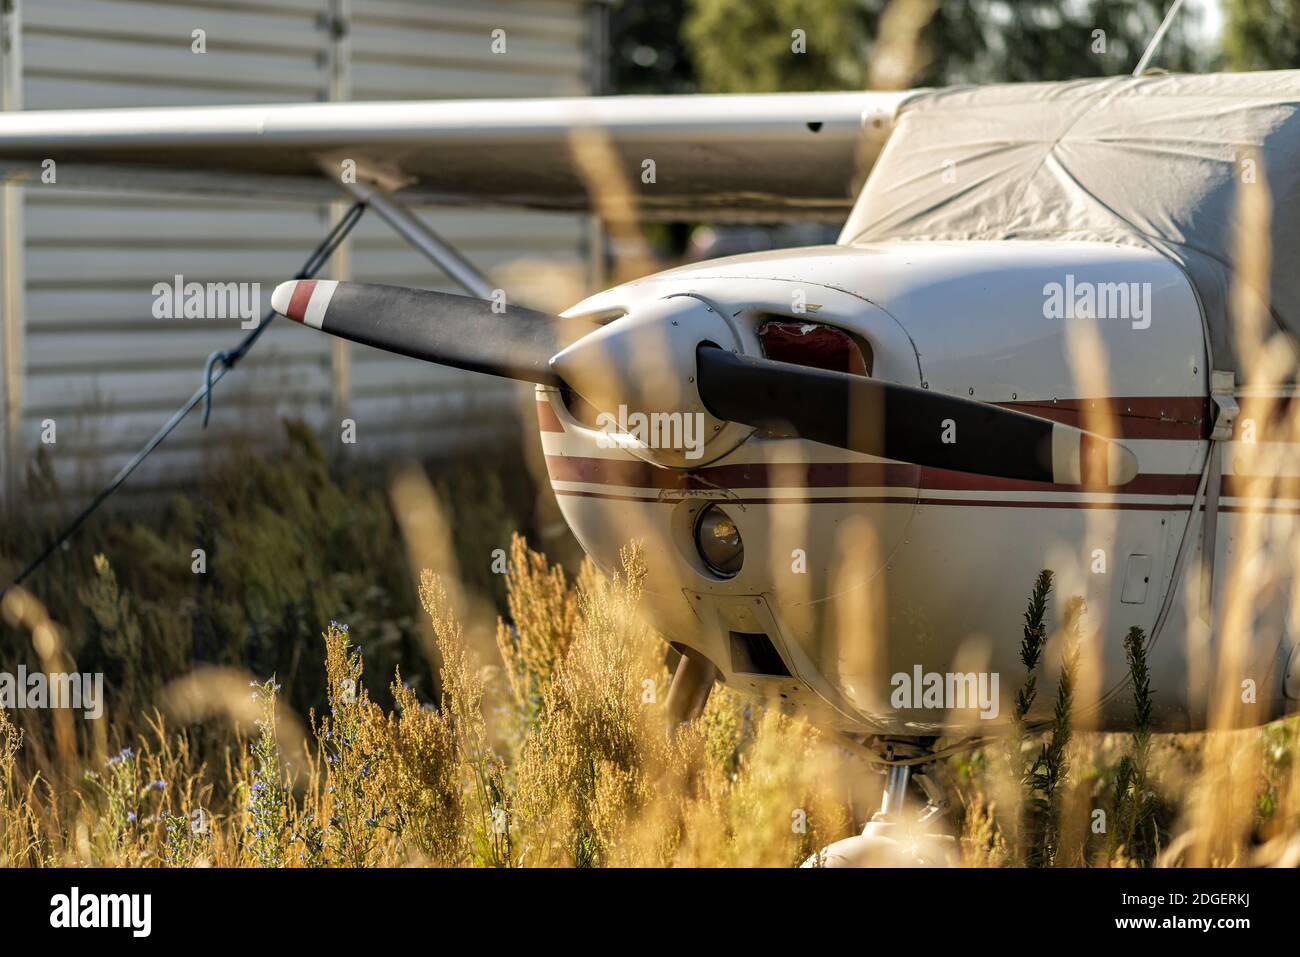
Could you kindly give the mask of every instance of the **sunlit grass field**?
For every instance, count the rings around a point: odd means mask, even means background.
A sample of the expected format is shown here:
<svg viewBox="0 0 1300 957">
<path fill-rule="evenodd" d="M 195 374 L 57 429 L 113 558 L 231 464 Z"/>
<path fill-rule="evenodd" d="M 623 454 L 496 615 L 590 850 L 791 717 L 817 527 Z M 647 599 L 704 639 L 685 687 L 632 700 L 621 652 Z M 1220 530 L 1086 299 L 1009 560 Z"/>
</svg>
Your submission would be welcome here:
<svg viewBox="0 0 1300 957">
<path fill-rule="evenodd" d="M 0 669 L 103 671 L 108 689 L 105 717 L 89 722 L 76 712 L 0 711 L 0 864 L 7 866 L 796 866 L 835 840 L 857 833 L 879 804 L 883 776 L 860 755 L 772 705 L 716 688 L 702 718 L 675 729 L 663 713 L 672 653 L 637 616 L 644 568 L 635 542 L 624 549 L 622 569 L 607 577 L 588 563 L 550 561 L 513 529 L 538 535 L 532 489 L 436 469 L 359 477 L 331 467 L 304 429 L 290 426 L 289 451 L 274 459 L 237 454 L 215 474 L 156 510 L 120 512 L 95 524 L 36 579 L 4 601 Z M 951 827 L 967 866 L 1300 865 L 1300 774 L 1297 720 L 1218 735 L 1151 736 L 1145 729 L 1143 692 L 1134 696 L 1134 735 L 1089 735 L 1071 727 L 1070 697 L 1055 689 L 1056 721 L 944 759 L 939 770 L 954 802 Z M 6 579 L 55 523 L 55 508 L 10 518 L 0 545 L 0 571 Z M 206 571 L 193 572 L 193 548 L 205 548 Z M 1141 690 L 1141 645 L 1130 663 Z M 36 473 L 32 495 L 52 495 Z"/>
</svg>

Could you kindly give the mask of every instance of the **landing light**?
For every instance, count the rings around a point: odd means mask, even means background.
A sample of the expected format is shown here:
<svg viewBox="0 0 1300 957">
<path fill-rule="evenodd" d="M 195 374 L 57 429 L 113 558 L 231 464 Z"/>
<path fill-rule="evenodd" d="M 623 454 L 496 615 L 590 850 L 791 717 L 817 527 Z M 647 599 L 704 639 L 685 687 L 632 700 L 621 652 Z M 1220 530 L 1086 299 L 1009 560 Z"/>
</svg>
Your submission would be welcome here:
<svg viewBox="0 0 1300 957">
<path fill-rule="evenodd" d="M 724 510 L 716 505 L 710 504 L 703 509 L 697 519 L 695 529 L 696 546 L 702 559 L 711 572 L 722 578 L 733 578 L 743 565 L 744 549 L 740 534 L 734 522 Z"/>
</svg>

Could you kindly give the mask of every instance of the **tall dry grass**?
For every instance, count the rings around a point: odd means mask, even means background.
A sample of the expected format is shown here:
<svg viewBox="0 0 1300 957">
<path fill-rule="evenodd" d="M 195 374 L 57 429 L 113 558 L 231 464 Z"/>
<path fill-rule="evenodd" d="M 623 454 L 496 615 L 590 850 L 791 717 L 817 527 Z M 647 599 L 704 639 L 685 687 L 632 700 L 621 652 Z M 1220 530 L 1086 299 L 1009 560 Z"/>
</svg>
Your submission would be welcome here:
<svg viewBox="0 0 1300 957">
<path fill-rule="evenodd" d="M 625 548 L 621 570 L 607 578 L 586 563 L 573 581 L 516 537 L 507 587 L 511 619 L 499 622 L 499 656 L 471 648 L 441 579 L 428 572 L 420 583 L 420 600 L 436 638 L 442 676 L 439 700 L 425 700 L 393 673 L 390 708 L 371 699 L 365 678 L 367 655 L 344 624 L 330 623 L 318 644 L 327 679 L 321 707 L 301 719 L 286 708 L 276 678 L 259 678 L 231 669 L 205 669 L 168 684 L 156 711 L 128 741 L 108 727 L 100 739 L 115 741 L 108 753 L 89 736 L 36 742 L 0 715 L 0 861 L 10 866 L 792 866 L 859 828 L 878 800 L 879 780 L 858 756 L 773 704 L 746 701 L 722 687 L 715 691 L 701 719 L 671 728 L 661 708 L 668 678 L 662 641 L 637 618 L 645 569 L 637 547 Z M 966 865 L 1137 865 L 1157 863 L 1195 806 L 1182 801 L 1219 751 L 1197 736 L 1087 735 L 1071 729 L 1071 697 L 1057 688 L 1054 725 L 946 759 L 939 771 L 958 797 L 956 821 Z M 1235 783 L 1249 798 L 1226 806 L 1238 843 L 1218 863 L 1293 863 L 1300 824 L 1297 722 L 1293 719 L 1233 737 L 1261 772 Z M 1112 827 L 1100 837 L 1071 808 L 1071 787 L 1108 813 Z M 1030 603 L 1025 636 L 1041 633 L 1041 617 Z M 1026 692 L 1038 664 L 1027 655 Z M 1131 656 L 1141 659 L 1141 642 L 1130 636 Z"/>
<path fill-rule="evenodd" d="M 801 722 L 719 691 L 702 719 L 680 730 L 670 727 L 660 706 L 667 687 L 664 646 L 635 615 L 644 571 L 638 550 L 628 547 L 620 574 L 607 579 L 586 564 L 573 584 L 516 538 L 508 593 L 524 627 L 500 625 L 509 665 L 476 660 L 440 580 L 429 572 L 420 583 L 420 599 L 435 632 L 442 667 L 441 698 L 425 702 L 395 673 L 389 710 L 372 700 L 363 680 L 365 658 L 344 624 L 330 624 L 321 643 L 328 683 L 322 709 L 301 721 L 285 711 L 276 680 L 208 671 L 176 681 L 162 695 L 170 716 L 154 715 L 143 732 L 108 756 L 78 745 L 55 762 L 30 751 L 13 725 L 0 718 L 0 860 L 15 866 L 361 866 L 418 864 L 499 866 L 794 865 L 824 844 L 852 832 L 851 758 Z M 186 726 L 200 720 L 222 726 L 227 747 L 213 759 L 196 755 Z"/>
</svg>

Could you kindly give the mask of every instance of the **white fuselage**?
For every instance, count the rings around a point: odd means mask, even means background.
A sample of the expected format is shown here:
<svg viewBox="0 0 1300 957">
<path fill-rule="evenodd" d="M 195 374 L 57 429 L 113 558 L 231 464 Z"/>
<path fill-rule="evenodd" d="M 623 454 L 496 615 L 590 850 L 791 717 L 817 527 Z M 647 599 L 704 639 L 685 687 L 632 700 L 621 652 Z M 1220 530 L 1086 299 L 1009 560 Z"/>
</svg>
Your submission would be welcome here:
<svg viewBox="0 0 1300 957">
<path fill-rule="evenodd" d="M 573 416 L 557 390 L 538 387 L 543 446 L 554 490 L 578 541 L 602 568 L 616 568 L 621 545 L 641 538 L 648 566 L 644 609 L 665 637 L 709 658 L 732 688 L 781 698 L 819 724 L 855 732 L 931 734 L 947 729 L 987 730 L 1008 720 L 1026 671 L 1020 660 L 1022 616 L 1037 573 L 1050 568 L 1057 576 L 1047 624 L 1058 633 L 1069 598 L 1085 599 L 1084 637 L 1100 662 L 1089 695 L 1097 726 L 1123 728 L 1131 719 L 1122 636 L 1134 625 L 1150 635 L 1167 594 L 1208 448 L 1209 378 L 1202 318 L 1191 286 L 1177 266 L 1153 252 L 1101 244 L 1006 242 L 817 247 L 736 257 L 663 272 L 601 293 L 566 314 L 612 317 L 671 295 L 694 295 L 727 316 L 746 352 L 758 352 L 756 324 L 773 315 L 837 326 L 866 345 L 874 377 L 1013 407 L 1115 436 L 1138 456 L 1140 476 L 1124 487 L 1102 491 L 977 476 L 891 462 L 797 439 L 745 433 L 707 447 L 698 460 L 667 468 L 636 448 L 616 448 Z M 1187 568 L 1149 657 L 1158 726 L 1172 730 L 1204 726 L 1214 658 L 1209 626 L 1199 616 L 1199 547 L 1192 541 Z M 1266 572 L 1278 576 L 1276 607 L 1262 609 L 1245 668 L 1258 690 L 1260 721 L 1297 705 L 1284 691 L 1293 642 L 1285 629 L 1293 569 L 1273 563 Z M 743 538 L 746 560 L 735 578 L 720 579 L 699 560 L 694 540 L 694 515 L 710 500 L 724 506 Z M 1232 497 L 1234 445 L 1227 446 L 1217 540 L 1221 569 L 1231 558 L 1237 521 L 1251 503 Z M 762 673 L 737 662 L 733 634 L 766 636 L 785 666 Z M 1062 646 L 1059 634 L 1048 643 L 1037 713 L 1049 709 Z M 1267 505 L 1275 538 L 1294 540 L 1295 500 Z M 945 698 L 925 698 L 921 689 L 931 675 L 946 677 Z M 1097 417 L 1106 396 L 1119 417 Z"/>
</svg>

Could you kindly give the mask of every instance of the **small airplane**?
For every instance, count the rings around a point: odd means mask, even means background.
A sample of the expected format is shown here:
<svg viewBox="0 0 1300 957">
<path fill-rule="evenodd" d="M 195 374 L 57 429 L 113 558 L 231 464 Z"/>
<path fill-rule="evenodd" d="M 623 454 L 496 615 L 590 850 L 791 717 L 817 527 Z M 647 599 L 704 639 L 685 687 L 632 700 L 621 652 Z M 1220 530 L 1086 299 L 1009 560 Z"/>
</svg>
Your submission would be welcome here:
<svg viewBox="0 0 1300 957">
<path fill-rule="evenodd" d="M 883 823 L 896 819 L 913 771 L 935 813 L 944 802 L 927 768 L 951 741 L 980 740 L 1007 728 L 1021 680 L 1020 629 L 1027 597 L 1041 569 L 1056 573 L 1046 668 L 1058 676 L 1070 629 L 1087 633 L 1096 689 L 1085 718 L 1092 729 L 1126 730 L 1132 718 L 1123 634 L 1142 628 L 1156 700 L 1155 731 L 1209 728 L 1222 682 L 1248 689 L 1233 723 L 1260 723 L 1300 710 L 1300 635 L 1294 586 L 1300 470 L 1287 404 L 1296 397 L 1295 367 L 1269 374 L 1248 332 L 1293 358 L 1300 319 L 1300 219 L 1300 71 L 1189 76 L 1163 75 L 886 93 L 662 97 L 21 113 L 0 118 L 0 171 L 12 181 L 37 177 L 43 158 L 56 158 L 62 183 L 313 198 L 359 195 L 472 291 L 470 296 L 352 282 L 300 279 L 275 288 L 272 307 L 287 318 L 335 336 L 418 359 L 534 384 L 541 444 L 559 506 L 582 547 L 607 570 L 630 537 L 646 543 L 645 614 L 681 655 L 667 703 L 680 718 L 698 714 L 715 682 L 780 702 L 889 766 Z M 756 253 L 680 267 L 618 284 L 555 316 L 512 304 L 396 200 L 485 203 L 567 211 L 591 208 L 571 137 L 598 129 L 629 182 L 653 158 L 657 176 L 633 189 L 647 219 L 846 219 L 836 245 Z M 1267 250 L 1261 271 L 1242 266 L 1243 236 Z M 1066 620 L 1069 596 L 1084 598 L 1088 623 Z M 1230 596 L 1240 575 L 1249 577 L 1249 608 Z M 337 167 L 350 159 L 359 179 L 339 185 Z M 1030 723 L 1046 718 L 1052 697 L 1041 693 Z"/>
</svg>

